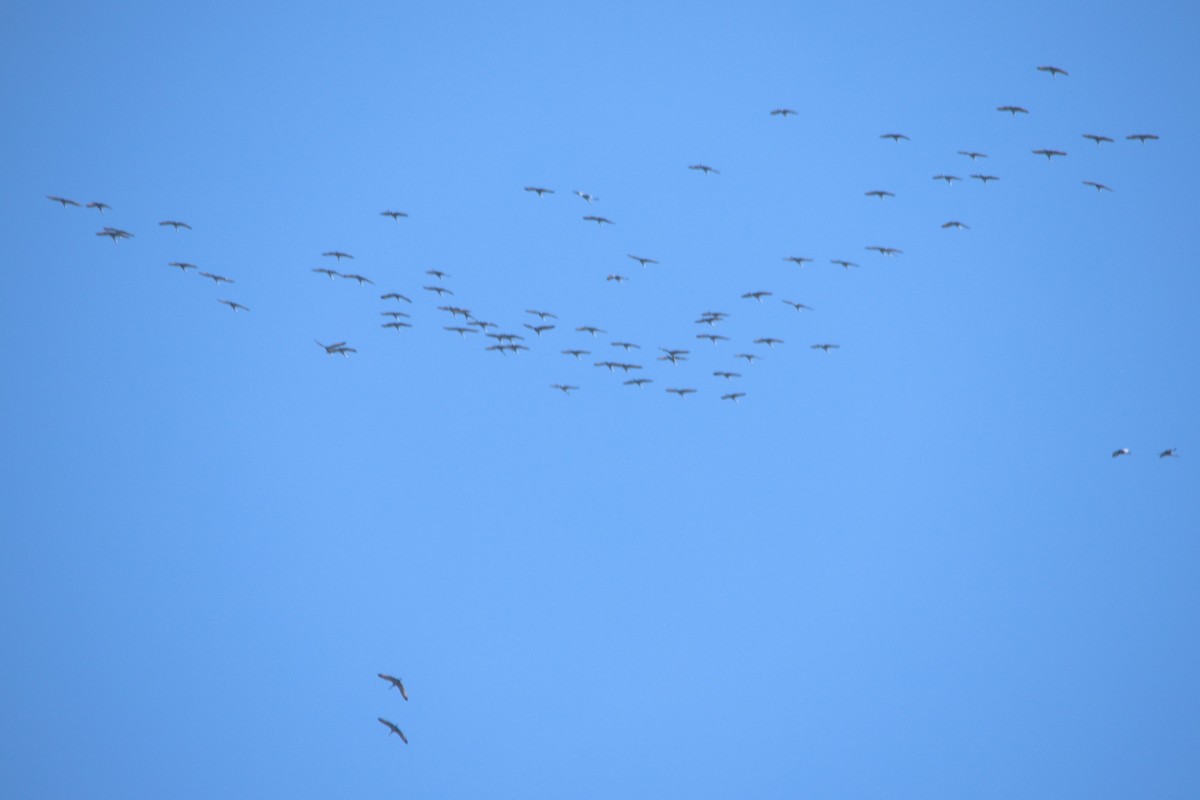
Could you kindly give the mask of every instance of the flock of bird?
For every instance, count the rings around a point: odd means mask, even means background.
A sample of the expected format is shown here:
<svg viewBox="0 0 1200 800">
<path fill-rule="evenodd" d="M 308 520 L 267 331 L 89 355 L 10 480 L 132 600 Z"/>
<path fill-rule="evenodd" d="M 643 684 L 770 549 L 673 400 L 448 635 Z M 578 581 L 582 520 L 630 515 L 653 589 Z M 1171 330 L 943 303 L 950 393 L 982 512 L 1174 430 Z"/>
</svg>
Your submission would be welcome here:
<svg viewBox="0 0 1200 800">
<path fill-rule="evenodd" d="M 520 332 L 508 330 L 450 299 L 457 293 L 445 283 L 450 274 L 439 269 L 427 269 L 428 282 L 419 289 L 437 296 L 437 310 L 449 315 L 444 330 L 462 339 L 477 339 L 485 342 L 484 350 L 508 356 L 531 350 L 531 345 L 564 335 L 557 314 L 543 309 L 526 309 Z M 643 352 L 642 345 L 614 338 L 606 344 L 622 354 L 620 360 L 601 356 L 592 365 L 614 374 L 620 370 L 624 385 L 641 389 L 659 379 L 644 375 L 648 365 L 625 359 Z M 413 326 L 411 314 L 404 310 L 414 305 L 412 297 L 394 290 L 379 294 L 380 301 L 396 304 L 377 312 L 386 319 L 380 327 L 401 333 Z M 353 254 L 340 250 L 327 250 L 320 255 L 333 261 L 333 266 L 313 267 L 312 272 L 332 280 L 350 280 L 361 286 L 376 285 L 372 279 L 357 272 L 342 272 L 343 264 L 354 260 Z M 700 311 L 694 322 L 703 329 L 693 337 L 715 347 L 731 340 L 717 330 L 731 316 L 727 311 Z M 729 355 L 735 363 L 743 360 L 747 367 L 764 358 L 764 349 L 768 352 L 787 343 L 776 335 L 761 335 Z M 558 353 L 575 362 L 594 355 L 590 344 L 608 331 L 593 324 L 574 325 L 573 332 L 587 337 L 587 347 L 570 341 Z M 723 390 L 743 377 L 728 364 L 710 372 L 723 388 L 714 394 L 737 405 L 747 392 Z M 236 283 L 231 277 L 201 270 L 196 264 L 181 260 L 168 262 L 168 266 L 212 281 L 217 288 Z M 694 355 L 688 348 L 656 346 L 653 361 L 673 367 Z M 316 344 L 326 355 L 348 357 L 359 352 L 346 339 L 327 343 L 314 338 Z M 102 214 L 113 209 L 109 204 L 95 201 L 84 204 L 62 196 L 46 195 L 61 206 L 94 209 Z M 115 243 L 134 238 L 134 233 L 108 225 L 94 235 L 111 239 Z M 741 294 L 739 299 L 760 304 L 775 296 L 772 290 L 754 289 Z M 872 244 L 863 248 L 887 258 L 904 254 L 899 247 Z M 664 385 L 665 392 L 683 398 L 701 391 L 697 386 Z M 581 389 L 580 384 L 563 380 L 550 384 L 550 388 L 567 396 Z M 188 223 L 170 218 L 157 224 L 176 233 L 193 230 Z M 528 185 L 523 190 L 543 200 L 557 193 L 543 185 Z M 644 269 L 660 265 L 658 259 L 631 253 L 626 256 Z M 719 169 L 697 162 L 686 167 L 706 177 L 721 175 Z M 1098 147 L 1115 142 L 1113 137 L 1092 133 L 1080 134 Z M 1041 148 L 1030 151 L 1049 160 L 1068 156 L 1063 150 Z M 589 213 L 581 219 L 601 227 L 616 225 L 610 218 Z M 863 195 L 883 201 L 896 197 L 894 191 L 872 188 Z M 235 313 L 251 311 L 247 306 L 223 296 L 216 299 Z M 956 153 L 975 164 L 990 155 L 966 148 Z M 808 348 L 830 354 L 841 346 L 832 342 L 811 342 Z M 809 305 L 793 299 L 778 298 L 797 313 L 813 311 Z M 782 259 L 801 268 L 816 261 L 813 257 L 790 255 Z M 1019 105 L 1000 105 L 996 110 L 1013 116 L 1031 113 Z M 968 176 L 985 186 L 1001 177 L 981 171 Z M 940 225 L 942 229 L 965 231 L 971 227 L 961 220 L 949 220 Z M 409 216 L 407 212 L 388 209 L 379 215 L 398 223 Z M 897 144 L 911 140 L 905 133 L 887 132 L 879 137 Z M 1159 139 L 1155 134 L 1135 133 L 1124 138 L 1144 144 Z M 931 178 L 951 185 L 964 179 L 958 175 L 940 172 Z M 1065 70 L 1049 65 L 1036 68 L 1054 78 L 1070 75 Z M 828 262 L 847 270 L 861 266 L 846 258 L 832 258 Z M 606 281 L 619 285 L 631 281 L 628 276 L 615 272 L 606 275 Z M 572 193 L 590 206 L 600 199 L 586 191 L 576 190 Z M 1100 192 L 1113 192 L 1107 184 L 1087 179 L 1081 183 Z M 798 112 L 789 108 L 776 108 L 769 115 L 785 120 Z M 1162 457 L 1177 457 L 1174 447 L 1161 453 Z M 1113 453 L 1114 457 L 1130 454 L 1124 447 Z"/>
</svg>

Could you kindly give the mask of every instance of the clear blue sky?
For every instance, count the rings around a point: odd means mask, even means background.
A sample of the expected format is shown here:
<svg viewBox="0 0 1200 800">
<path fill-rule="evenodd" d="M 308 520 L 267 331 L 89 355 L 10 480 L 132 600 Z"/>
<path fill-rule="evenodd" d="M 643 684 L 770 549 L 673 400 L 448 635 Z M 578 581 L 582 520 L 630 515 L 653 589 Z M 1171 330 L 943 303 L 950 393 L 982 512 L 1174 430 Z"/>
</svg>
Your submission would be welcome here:
<svg viewBox="0 0 1200 800">
<path fill-rule="evenodd" d="M 1176 2 L 1100 3 L 650 3 L 101 4 L 10 2 L 0 33 L 5 267 L 0 323 L 7 356 L 0 388 L 0 589 L 5 635 L 0 667 L 0 795 L 47 798 L 211 797 L 629 798 L 1193 798 L 1199 794 L 1200 398 L 1194 179 L 1200 172 L 1196 13 Z M 444 330 L 446 301 L 526 336 L 530 351 L 506 357 Z M 613 357 L 645 364 L 643 390 L 591 363 Z M 539 340 L 522 327 L 530 307 L 556 312 L 559 326 Z M 695 338 L 705 310 L 729 312 L 718 346 Z M 237 281 L 222 288 L 168 263 L 182 260 Z M 438 303 L 425 269 L 443 269 L 454 296 Z M 111 204 L 108 212 L 56 206 L 46 194 Z M 412 314 L 403 334 L 379 327 L 392 307 Z M 367 275 L 374 287 L 311 272 L 325 266 Z M 347 341 L 358 353 L 328 358 L 312 341 Z M 676 367 L 654 360 L 659 346 L 693 351 Z M 136 235 L 118 243 L 93 235 L 107 224 Z M 408 704 L 374 674 L 404 677 Z M 396 721 L 412 744 L 388 736 L 376 716 Z M 388 290 L 411 296 L 412 306 L 380 301 Z M 873 244 L 903 249 L 894 259 L 864 250 Z M 640 343 L 627 360 L 609 341 Z"/>
</svg>

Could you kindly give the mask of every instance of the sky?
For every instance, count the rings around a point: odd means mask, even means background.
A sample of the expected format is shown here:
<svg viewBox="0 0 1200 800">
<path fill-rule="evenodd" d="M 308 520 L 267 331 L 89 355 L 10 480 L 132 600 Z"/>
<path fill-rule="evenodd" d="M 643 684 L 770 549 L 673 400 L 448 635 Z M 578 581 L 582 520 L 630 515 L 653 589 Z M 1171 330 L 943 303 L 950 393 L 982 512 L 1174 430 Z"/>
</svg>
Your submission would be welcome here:
<svg viewBox="0 0 1200 800">
<path fill-rule="evenodd" d="M 0 327 L 8 352 L 0 392 L 0 589 L 6 645 L 0 658 L 0 782 L 21 797 L 834 798 L 1195 797 L 1200 790 L 1199 586 L 1200 332 L 1191 177 L 1199 168 L 1197 13 L 1176 3 L 690 3 L 417 3 L 95 4 L 16 1 L 0 27 L 0 208 L 8 242 Z M 437 306 L 453 304 L 524 338 L 528 352 L 492 352 Z M 594 363 L 610 359 L 640 364 L 641 389 Z M 558 315 L 539 339 L 526 308 Z M 408 313 L 409 330 L 381 328 L 391 309 Z M 171 260 L 234 279 L 220 287 Z M 321 267 L 364 275 L 371 285 L 313 272 Z M 344 342 L 356 352 L 329 356 L 313 342 Z M 375 675 L 402 676 L 409 702 Z M 106 225 L 134 234 L 120 242 L 96 235 Z M 707 310 L 730 315 L 714 327 L 695 322 Z M 62 207 L 48 194 L 112 208 Z M 691 351 L 673 367 L 658 348 Z"/>
</svg>

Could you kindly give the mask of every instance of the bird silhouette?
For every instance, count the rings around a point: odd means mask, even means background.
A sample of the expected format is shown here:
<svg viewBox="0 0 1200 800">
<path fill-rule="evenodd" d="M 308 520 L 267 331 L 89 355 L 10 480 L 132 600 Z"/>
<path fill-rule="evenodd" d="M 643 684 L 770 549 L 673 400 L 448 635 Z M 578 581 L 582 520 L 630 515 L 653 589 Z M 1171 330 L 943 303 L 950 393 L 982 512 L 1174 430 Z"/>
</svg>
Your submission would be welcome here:
<svg viewBox="0 0 1200 800">
<path fill-rule="evenodd" d="M 396 687 L 405 701 L 408 701 L 408 695 L 404 685 L 401 679 L 382 673 L 377 673 L 378 677 L 390 683 L 392 685 L 388 688 Z"/>
<path fill-rule="evenodd" d="M 157 223 L 161 226 L 168 226 L 173 227 L 176 232 L 181 228 L 189 230 L 193 228 L 188 224 L 184 222 L 175 220 L 167 220 Z"/>
<path fill-rule="evenodd" d="M 1029 114 L 1028 110 L 1022 107 L 1013 105 L 1007 105 L 1005 106 L 996 107 L 998 111 L 1011 113 L 1014 118 L 1018 113 Z"/>
<path fill-rule="evenodd" d="M 1037 70 L 1049 73 L 1052 78 L 1060 74 L 1066 76 L 1070 75 L 1066 71 L 1058 67 L 1046 65 L 1047 66 L 1038 66 Z"/>
<path fill-rule="evenodd" d="M 408 740 L 404 733 L 393 723 L 383 718 L 377 718 L 379 722 L 389 728 L 389 738 L 392 733 L 396 733 L 407 746 Z"/>
</svg>

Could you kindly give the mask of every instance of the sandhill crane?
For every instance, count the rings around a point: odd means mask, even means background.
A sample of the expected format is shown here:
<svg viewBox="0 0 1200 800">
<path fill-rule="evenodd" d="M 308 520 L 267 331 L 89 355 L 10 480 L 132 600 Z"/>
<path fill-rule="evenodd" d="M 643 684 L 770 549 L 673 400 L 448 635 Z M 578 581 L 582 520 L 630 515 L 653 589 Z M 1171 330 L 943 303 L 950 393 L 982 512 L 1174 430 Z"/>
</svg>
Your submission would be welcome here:
<svg viewBox="0 0 1200 800">
<path fill-rule="evenodd" d="M 581 191 L 577 190 L 573 190 L 573 193 L 590 204 L 590 203 L 597 201 L 600 199 L 586 192 Z"/>
<path fill-rule="evenodd" d="M 903 251 L 897 248 L 876 246 L 867 246 L 865 249 L 878 252 L 882 255 L 891 257 L 903 253 Z"/>
<path fill-rule="evenodd" d="M 830 262 L 841 267 L 845 269 L 855 268 L 859 266 L 857 263 L 846 260 L 838 259 L 834 259 Z"/>
<path fill-rule="evenodd" d="M 1112 192 L 1113 190 L 1111 188 L 1104 184 L 1092 181 L 1082 181 L 1083 185 L 1093 187 L 1099 192 L 1103 191 L 1107 191 Z"/>
<path fill-rule="evenodd" d="M 632 343 L 622 341 L 611 342 L 611 346 L 622 348 L 625 352 L 628 352 L 632 349 L 641 349 L 639 345 Z"/>
<path fill-rule="evenodd" d="M 385 311 L 380 313 L 381 316 L 389 316 L 394 319 L 403 318 L 410 318 L 410 315 L 404 312 L 394 311 Z"/>
<path fill-rule="evenodd" d="M 997 107 L 998 111 L 1011 113 L 1014 118 L 1017 113 L 1029 114 L 1028 110 L 1022 107 L 1013 105 L 1008 105 Z"/>
<path fill-rule="evenodd" d="M 986 187 L 987 181 L 992 181 L 999 180 L 999 177 L 997 176 L 982 174 L 972 174 L 970 178 L 980 180 Z"/>
<path fill-rule="evenodd" d="M 784 119 L 788 116 L 798 114 L 795 110 L 787 108 L 779 108 L 771 111 L 769 115 L 778 116 Z"/>
<path fill-rule="evenodd" d="M 518 334 L 510 333 L 487 333 L 487 337 L 496 339 L 500 343 L 510 344 L 517 340 L 524 340 L 524 337 Z"/>
<path fill-rule="evenodd" d="M 1053 78 L 1060 74 L 1066 76 L 1070 75 L 1064 70 L 1054 66 L 1045 65 L 1043 66 L 1037 66 L 1038 71 L 1048 72 Z"/>
<path fill-rule="evenodd" d="M 379 213 L 382 216 L 389 217 L 398 222 L 402 218 L 407 218 L 409 215 L 405 212 L 391 210 L 387 210 Z"/>
<path fill-rule="evenodd" d="M 388 688 L 396 687 L 405 701 L 408 701 L 408 694 L 401 679 L 382 673 L 377 673 L 378 677 L 390 683 L 392 685 Z"/>
<path fill-rule="evenodd" d="M 106 236 L 112 239 L 115 243 L 122 239 L 127 239 L 135 237 L 132 233 L 116 228 L 106 227 L 101 231 L 96 233 L 97 236 Z"/>
<path fill-rule="evenodd" d="M 229 306 L 235 314 L 239 309 L 249 311 L 248 307 L 236 302 L 224 299 L 219 299 L 218 302 Z"/>
<path fill-rule="evenodd" d="M 448 331 L 457 332 L 460 336 L 460 338 L 465 338 L 465 334 L 469 333 L 474 334 L 478 333 L 478 331 L 471 328 L 467 328 L 455 326 L 444 326 L 444 329 Z"/>
<path fill-rule="evenodd" d="M 93 201 L 86 204 L 85 208 L 93 208 L 97 209 L 100 213 L 104 213 L 105 209 L 111 209 L 111 206 L 105 203 L 96 201 Z"/>
<path fill-rule="evenodd" d="M 321 274 L 326 274 L 331 280 L 336 277 L 340 277 L 340 273 L 335 270 L 326 268 L 314 268 L 310 271 Z"/>
<path fill-rule="evenodd" d="M 553 194 L 554 190 L 542 187 L 529 186 L 524 188 L 525 191 L 535 193 L 540 199 L 546 194 Z"/>
<path fill-rule="evenodd" d="M 658 261 L 650 258 L 646 258 L 630 254 L 627 257 L 638 262 L 643 268 L 648 264 L 658 264 Z"/>
<path fill-rule="evenodd" d="M 465 321 L 470 319 L 470 314 L 469 310 L 455 306 L 441 306 L 436 309 L 449 312 L 453 316 L 463 316 Z"/>
<path fill-rule="evenodd" d="M 749 364 L 753 364 L 754 360 L 761 360 L 761 357 L 753 354 L 739 353 L 734 357 L 745 359 Z"/>
<path fill-rule="evenodd" d="M 685 350 L 667 350 L 663 348 L 659 348 L 664 351 L 664 355 L 657 358 L 657 360 L 664 361 L 669 361 L 673 365 L 677 365 L 678 362 L 688 360 L 685 355 L 689 352 Z"/>
<path fill-rule="evenodd" d="M 715 346 L 720 341 L 729 341 L 728 337 L 709 333 L 710 334 L 697 334 L 696 339 L 707 339 Z"/>
<path fill-rule="evenodd" d="M 406 322 L 396 320 L 388 323 L 383 323 L 381 327 L 394 329 L 398 332 L 402 332 L 402 328 L 410 328 L 413 326 Z"/>
<path fill-rule="evenodd" d="M 551 388 L 559 390 L 565 394 L 569 396 L 570 391 L 574 390 L 578 390 L 578 386 L 558 384 L 551 384 Z"/>
<path fill-rule="evenodd" d="M 811 349 L 818 349 L 822 350 L 827 354 L 833 349 L 838 349 L 840 346 L 836 344 L 821 343 L 823 344 L 815 344 L 811 346 Z"/>
<path fill-rule="evenodd" d="M 968 156 L 973 162 L 979 158 L 988 158 L 987 154 L 979 152 L 971 151 L 956 151 L 961 155 Z"/>
<path fill-rule="evenodd" d="M 537 316 L 539 319 L 543 321 L 548 318 L 558 319 L 554 313 L 539 310 L 527 309 L 525 313 Z"/>
<path fill-rule="evenodd" d="M 348 259 L 353 259 L 353 256 L 347 253 L 340 251 L 328 251 L 321 254 L 325 257 L 334 257 L 339 263 L 343 258 Z"/>
<path fill-rule="evenodd" d="M 698 392 L 695 388 L 667 388 L 665 392 L 676 394 L 682 398 L 689 394 Z"/>
<path fill-rule="evenodd" d="M 1124 137 L 1128 140 L 1135 140 L 1139 141 L 1144 145 L 1147 140 L 1157 140 L 1161 137 L 1157 135 L 1151 134 L 1135 134 Z"/>
<path fill-rule="evenodd" d="M 468 324 L 475 326 L 486 333 L 486 332 L 489 327 L 499 327 L 494 323 L 487 321 L 472 319 L 468 316 L 463 317 L 468 320 Z"/>
<path fill-rule="evenodd" d="M 179 268 L 185 274 L 187 269 L 197 269 L 197 265 L 187 262 L 169 262 L 168 266 Z"/>
<path fill-rule="evenodd" d="M 425 271 L 425 274 L 433 276 L 439 280 L 443 280 L 445 278 L 450 276 L 449 274 L 443 271 L 436 269 L 430 269 Z"/>
<path fill-rule="evenodd" d="M 812 308 L 803 303 L 788 300 L 784 299 L 783 302 L 794 308 L 797 312 L 805 310 L 813 310 Z"/>
<path fill-rule="evenodd" d="M 911 139 L 906 135 L 898 133 L 886 133 L 879 136 L 879 138 L 890 139 L 897 143 L 902 140 L 908 141 Z"/>
<path fill-rule="evenodd" d="M 632 370 L 640 370 L 644 368 L 641 365 L 629 363 L 621 362 L 616 365 L 623 370 L 627 374 Z"/>
<path fill-rule="evenodd" d="M 389 728 L 389 737 L 394 733 L 398 735 L 403 742 L 407 745 L 408 741 L 404 733 L 393 723 L 383 718 L 377 718 L 379 722 Z"/>
<path fill-rule="evenodd" d="M 617 362 L 607 361 L 603 361 L 599 362 L 595 362 L 593 366 L 598 367 L 604 367 L 608 369 L 610 373 L 620 366 Z"/>
<path fill-rule="evenodd" d="M 341 348 L 345 347 L 347 343 L 345 342 L 338 342 L 327 345 L 314 339 L 314 341 L 317 345 L 325 350 L 326 354 L 331 356 L 336 353 L 340 352 Z"/>
<path fill-rule="evenodd" d="M 188 224 L 184 222 L 175 220 L 168 220 L 157 223 L 161 226 L 168 226 L 173 227 L 176 232 L 181 228 L 192 230 L 192 227 Z"/>
<path fill-rule="evenodd" d="M 624 381 L 622 385 L 634 385 L 640 388 L 645 384 L 653 381 L 652 379 L 644 378 L 637 378 Z"/>
<path fill-rule="evenodd" d="M 611 281 L 617 283 L 618 285 L 628 280 L 628 278 L 622 275 L 616 274 L 610 274 L 606 277 L 606 281 Z"/>
<path fill-rule="evenodd" d="M 453 291 L 441 286 L 423 286 L 422 289 L 426 291 L 434 292 L 438 294 L 439 298 L 447 294 L 454 296 Z"/>
<path fill-rule="evenodd" d="M 574 356 L 578 361 L 582 355 L 590 355 L 590 351 L 585 350 L 573 349 L 569 349 L 560 352 L 563 354 Z"/>
<path fill-rule="evenodd" d="M 593 326 L 581 326 L 574 329 L 578 332 L 586 332 L 591 334 L 593 338 L 599 333 L 608 333 L 605 330 L 597 328 Z"/>
<path fill-rule="evenodd" d="M 749 292 L 742 295 L 742 299 L 755 299 L 761 303 L 763 297 L 772 296 L 773 293 L 768 291 L 758 290 L 760 291 Z"/>
<path fill-rule="evenodd" d="M 889 191 L 879 190 L 871 190 L 873 191 L 864 192 L 865 196 L 870 196 L 877 197 L 882 200 L 886 197 L 895 197 L 894 193 Z"/>
<path fill-rule="evenodd" d="M 219 285 L 222 283 L 234 283 L 235 281 L 224 276 L 219 275 L 206 272 L 201 272 L 198 274 L 202 277 L 212 279 L 215 285 Z"/>
<path fill-rule="evenodd" d="M 758 344 L 766 344 L 772 350 L 775 344 L 781 344 L 785 343 L 784 340 L 772 337 L 763 337 L 755 340 L 753 343 Z"/>
<path fill-rule="evenodd" d="M 410 299 L 403 295 L 395 292 L 391 292 L 380 296 L 382 300 L 394 299 L 398 301 L 403 300 L 403 301 L 411 304 L 412 302 Z"/>
<path fill-rule="evenodd" d="M 1064 157 L 1068 154 L 1066 152 L 1050 149 L 1040 149 L 1031 151 L 1034 154 L 1046 156 L 1049 162 L 1054 156 Z"/>
<path fill-rule="evenodd" d="M 1112 457 L 1115 458 L 1122 456 L 1129 455 L 1131 451 L 1129 448 L 1121 448 L 1112 452 Z"/>
<path fill-rule="evenodd" d="M 538 325 L 534 326 L 523 322 L 523 326 L 533 331 L 540 339 L 542 332 L 554 329 L 556 326 L 552 324 Z"/>
<path fill-rule="evenodd" d="M 959 221 L 949 221 L 942 224 L 941 229 L 957 229 L 961 230 L 965 229 L 969 229 L 969 226 Z"/>
<path fill-rule="evenodd" d="M 793 263 L 800 267 L 803 267 L 805 263 L 812 263 L 814 259 L 806 257 L 789 256 L 782 259 L 786 262 Z"/>
<path fill-rule="evenodd" d="M 604 224 L 614 224 L 612 221 L 604 217 L 592 215 L 582 216 L 583 221 L 595 221 L 600 227 Z"/>
<path fill-rule="evenodd" d="M 947 184 L 952 186 L 952 181 L 961 181 L 961 178 L 953 175 L 940 174 L 933 176 L 933 180 L 942 180 L 948 183 Z"/>
<path fill-rule="evenodd" d="M 1082 137 L 1094 141 L 1098 147 L 1104 142 L 1112 143 L 1114 140 L 1111 138 L 1106 136 L 1093 134 L 1082 134 Z"/>
<path fill-rule="evenodd" d="M 365 282 L 373 285 L 374 282 L 364 276 L 357 274 L 343 274 L 341 277 L 345 279 L 349 279 L 357 281 L 361 287 Z"/>
<path fill-rule="evenodd" d="M 745 392 L 735 392 L 722 395 L 721 400 L 732 400 L 736 404 L 738 403 L 740 398 L 745 396 Z"/>
<path fill-rule="evenodd" d="M 1177 448 L 1170 448 L 1163 451 L 1159 454 L 1159 458 L 1164 458 L 1171 457 L 1178 458 Z"/>
<path fill-rule="evenodd" d="M 697 164 L 693 165 L 689 165 L 688 169 L 702 171 L 705 175 L 712 174 L 720 174 L 719 171 L 707 165 L 701 164 Z"/>
<path fill-rule="evenodd" d="M 721 377 L 728 381 L 736 377 L 741 377 L 741 374 L 739 373 L 724 371 L 715 371 L 711 374 L 718 377 Z"/>
<path fill-rule="evenodd" d="M 65 208 L 70 205 L 71 206 L 81 207 L 81 204 L 73 200 L 57 196 L 47 195 L 47 199 L 60 204 Z"/>
</svg>

